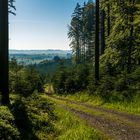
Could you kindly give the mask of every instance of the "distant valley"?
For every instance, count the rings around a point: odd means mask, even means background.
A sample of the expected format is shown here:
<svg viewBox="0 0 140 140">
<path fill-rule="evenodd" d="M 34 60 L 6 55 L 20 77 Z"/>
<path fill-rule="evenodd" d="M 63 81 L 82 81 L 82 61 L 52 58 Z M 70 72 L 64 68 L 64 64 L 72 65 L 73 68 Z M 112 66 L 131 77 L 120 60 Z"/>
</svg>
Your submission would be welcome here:
<svg viewBox="0 0 140 140">
<path fill-rule="evenodd" d="M 57 56 L 62 59 L 62 58 L 67 59 L 71 58 L 72 54 L 72 51 L 68 50 L 10 50 L 9 53 L 9 59 L 16 58 L 18 62 L 24 65 L 37 64 L 38 64 L 43 61 L 48 60 L 53 60 L 55 56 L 56 57 Z"/>
</svg>

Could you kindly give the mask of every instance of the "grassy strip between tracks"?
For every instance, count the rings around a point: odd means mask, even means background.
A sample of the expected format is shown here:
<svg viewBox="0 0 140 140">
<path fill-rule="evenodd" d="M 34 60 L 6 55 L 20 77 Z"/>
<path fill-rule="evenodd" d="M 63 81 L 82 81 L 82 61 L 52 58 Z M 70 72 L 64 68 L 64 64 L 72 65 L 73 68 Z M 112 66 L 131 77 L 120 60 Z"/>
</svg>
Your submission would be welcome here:
<svg viewBox="0 0 140 140">
<path fill-rule="evenodd" d="M 108 138 L 106 136 L 96 129 L 91 127 L 92 126 L 87 125 L 86 122 L 80 119 L 68 111 L 64 109 L 61 107 L 56 106 L 55 109 L 55 113 L 58 117 L 57 123 L 55 123 L 55 126 L 57 130 L 59 130 L 58 132 L 59 134 L 57 138 L 55 139 L 59 140 L 63 140 L 61 139 L 66 140 L 108 140 Z"/>
<path fill-rule="evenodd" d="M 64 101 L 49 97 L 46 97 L 58 104 L 60 104 L 66 106 L 70 108 L 76 109 L 76 110 L 84 112 L 89 114 L 98 116 L 103 117 L 107 119 L 111 120 L 118 123 L 124 123 L 132 127 L 139 128 L 140 130 L 140 127 L 138 125 L 131 122 L 119 116 L 119 118 L 117 115 L 106 112 L 104 112 L 88 108 L 82 105 L 77 104 L 73 103 L 69 103 L 68 101 Z"/>
</svg>

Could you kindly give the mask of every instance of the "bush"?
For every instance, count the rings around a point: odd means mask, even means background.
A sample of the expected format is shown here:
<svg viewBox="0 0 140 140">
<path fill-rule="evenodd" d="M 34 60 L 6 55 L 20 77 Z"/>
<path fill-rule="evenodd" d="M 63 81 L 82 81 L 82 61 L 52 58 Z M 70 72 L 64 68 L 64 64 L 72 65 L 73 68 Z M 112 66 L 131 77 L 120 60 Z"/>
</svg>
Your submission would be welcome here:
<svg viewBox="0 0 140 140">
<path fill-rule="evenodd" d="M 20 134 L 17 128 L 16 128 L 14 116 L 11 114 L 9 109 L 7 108 L 9 107 L 1 106 L 0 107 L 0 139 L 3 140 L 19 140 L 20 138 Z"/>
<path fill-rule="evenodd" d="M 16 60 L 12 60 L 10 63 L 10 67 L 9 78 L 10 91 L 15 93 L 19 93 L 25 96 L 29 96 L 27 95 L 32 94 L 34 90 L 38 90 L 39 92 L 43 92 L 43 86 L 44 82 L 39 73 L 32 67 L 26 68 L 17 64 Z"/>
<path fill-rule="evenodd" d="M 120 92 L 124 90 L 127 90 L 128 89 L 129 81 L 128 75 L 125 73 L 118 75 L 118 77 L 116 79 L 115 83 L 115 87 L 116 91 L 120 91 Z"/>
<path fill-rule="evenodd" d="M 23 139 L 29 140 L 33 139 L 37 139 L 42 140 L 47 139 L 51 137 L 55 134 L 54 129 L 53 122 L 56 118 L 53 113 L 54 108 L 53 107 L 51 103 L 42 95 L 37 95 L 39 94 L 35 93 L 30 96 L 26 98 L 24 97 L 21 98 L 14 101 L 11 107 L 13 113 L 16 119 L 16 124 L 18 128 L 21 132 L 22 133 L 20 138 Z"/>
<path fill-rule="evenodd" d="M 111 92 L 114 88 L 114 82 L 115 78 L 110 76 L 106 76 L 101 79 L 103 80 L 101 80 L 99 85 L 96 90 L 96 94 L 97 94 L 103 98 L 103 99 L 107 101 L 108 100 L 109 102 L 109 98 L 112 96 L 112 92 Z"/>
<path fill-rule="evenodd" d="M 36 95 L 32 95 L 32 97 L 29 97 L 25 102 L 27 103 L 25 103 L 28 116 L 29 120 L 31 123 L 33 132 L 37 138 L 41 140 L 43 139 L 47 139 L 49 134 L 54 133 L 54 128 L 52 122 L 55 118 L 53 113 L 53 109 L 51 105 L 48 100 L 44 99 L 40 96 Z M 39 103 L 36 103 L 37 102 Z"/>
<path fill-rule="evenodd" d="M 73 93 L 79 91 L 81 91 L 87 88 L 88 82 L 88 77 L 89 73 L 88 66 L 86 65 L 80 64 L 76 66 L 68 69 L 62 65 L 61 64 L 55 75 L 53 79 L 53 86 L 55 90 L 56 93 L 64 94 L 67 93 Z"/>
</svg>

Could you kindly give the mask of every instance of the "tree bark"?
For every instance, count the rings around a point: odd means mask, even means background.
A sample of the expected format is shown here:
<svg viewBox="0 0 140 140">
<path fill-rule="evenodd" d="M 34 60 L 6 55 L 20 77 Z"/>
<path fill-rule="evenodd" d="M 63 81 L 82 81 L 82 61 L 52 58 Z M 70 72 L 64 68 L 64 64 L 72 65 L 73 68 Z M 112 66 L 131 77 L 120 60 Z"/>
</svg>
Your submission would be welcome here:
<svg viewBox="0 0 140 140">
<path fill-rule="evenodd" d="M 96 30 L 95 45 L 95 84 L 98 84 L 99 78 L 99 0 L 96 0 Z"/>
<path fill-rule="evenodd" d="M 9 41 L 8 20 L 8 0 L 0 0 L 0 91 L 2 95 L 2 104 L 5 105 L 9 104 L 9 76 L 8 72 L 9 74 L 8 58 L 8 51 Z"/>
<path fill-rule="evenodd" d="M 76 48 L 77 46 L 76 51 L 76 64 L 79 64 L 80 62 L 80 48 L 79 37 L 78 37 L 77 41 L 77 45 Z"/>
<path fill-rule="evenodd" d="M 105 11 L 103 9 L 101 12 L 101 54 L 104 54 L 105 46 Z"/>
</svg>

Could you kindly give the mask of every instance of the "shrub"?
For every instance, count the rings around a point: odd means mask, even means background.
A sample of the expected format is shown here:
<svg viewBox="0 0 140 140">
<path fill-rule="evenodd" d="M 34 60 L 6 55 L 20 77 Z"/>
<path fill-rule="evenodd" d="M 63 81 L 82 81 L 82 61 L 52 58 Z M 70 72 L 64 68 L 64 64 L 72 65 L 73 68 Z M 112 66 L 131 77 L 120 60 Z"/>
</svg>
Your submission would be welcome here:
<svg viewBox="0 0 140 140">
<path fill-rule="evenodd" d="M 20 98 L 20 100 L 18 99 L 13 103 L 11 108 L 13 113 L 16 118 L 16 122 L 17 126 L 22 132 L 22 139 L 30 140 L 31 139 L 39 139 L 41 140 L 48 139 L 50 136 L 55 134 L 54 131 L 53 121 L 55 120 L 55 117 L 53 113 L 53 107 L 46 98 L 43 98 L 43 95 L 38 95 L 37 92 L 26 98 L 24 97 Z"/>
<path fill-rule="evenodd" d="M 105 78 L 104 76 L 100 82 L 100 84 L 97 88 L 96 93 L 97 94 L 100 96 L 105 100 L 109 100 L 109 99 L 112 95 L 111 91 L 114 89 L 114 79 L 115 81 L 114 77 L 109 76 L 105 76 Z"/>
<path fill-rule="evenodd" d="M 20 134 L 18 130 L 15 125 L 15 120 L 13 115 L 11 114 L 9 109 L 7 108 L 9 107 L 1 106 L 0 107 L 0 139 L 3 140 L 19 140 L 20 138 Z"/>
</svg>

